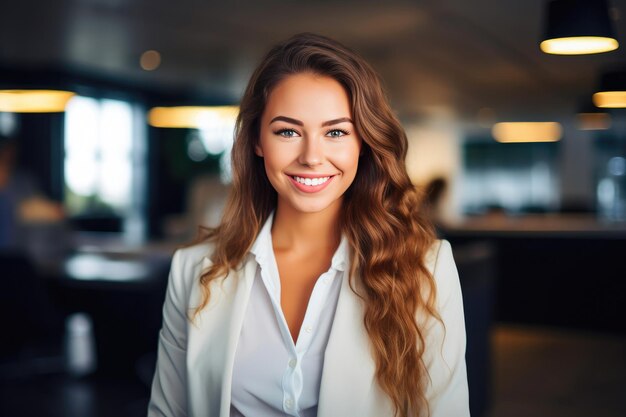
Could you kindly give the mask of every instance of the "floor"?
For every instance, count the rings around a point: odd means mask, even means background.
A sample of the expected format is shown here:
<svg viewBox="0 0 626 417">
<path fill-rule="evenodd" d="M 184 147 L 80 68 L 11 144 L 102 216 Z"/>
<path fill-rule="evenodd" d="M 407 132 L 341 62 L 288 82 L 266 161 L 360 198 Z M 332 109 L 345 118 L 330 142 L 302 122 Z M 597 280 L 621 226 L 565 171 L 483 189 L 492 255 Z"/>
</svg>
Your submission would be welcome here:
<svg viewBox="0 0 626 417">
<path fill-rule="evenodd" d="M 626 416 L 626 336 L 614 336 L 561 330 L 529 328 L 508 326 L 498 326 L 491 335 L 494 349 L 492 407 L 488 417 L 622 417 Z"/>
<path fill-rule="evenodd" d="M 31 380 L 16 380 L 9 386 L 0 386 L 0 416 L 7 417 L 137 417 L 146 415 L 148 390 L 140 382 L 132 379 L 124 379 L 105 377 L 91 377 L 79 379 L 50 375 Z"/>
<path fill-rule="evenodd" d="M 589 417 L 626 417 L 626 336 L 614 336 L 549 329 L 499 325 L 492 334 L 494 352 L 492 406 L 486 417 Z M 132 417 L 145 416 L 148 394 L 146 377 L 117 378 L 110 376 L 75 378 L 55 373 L 35 378 L 0 378 L 0 416 L 7 417 Z"/>
</svg>

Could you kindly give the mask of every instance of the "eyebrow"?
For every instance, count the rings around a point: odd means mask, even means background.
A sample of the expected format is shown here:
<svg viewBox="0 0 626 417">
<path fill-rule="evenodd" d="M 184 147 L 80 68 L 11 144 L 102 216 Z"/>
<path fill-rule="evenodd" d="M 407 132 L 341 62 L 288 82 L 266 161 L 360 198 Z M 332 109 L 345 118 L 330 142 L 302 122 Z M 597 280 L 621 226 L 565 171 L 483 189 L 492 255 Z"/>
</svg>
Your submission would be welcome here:
<svg viewBox="0 0 626 417">
<path fill-rule="evenodd" d="M 277 116 L 271 120 L 269 124 L 271 124 L 276 121 L 283 121 L 301 126 L 305 125 L 302 121 L 292 118 L 284 116 Z M 335 119 L 323 122 L 321 125 L 323 127 L 332 125 L 344 122 L 348 122 L 353 123 L 353 121 L 348 117 L 343 117 L 341 118 Z"/>
</svg>

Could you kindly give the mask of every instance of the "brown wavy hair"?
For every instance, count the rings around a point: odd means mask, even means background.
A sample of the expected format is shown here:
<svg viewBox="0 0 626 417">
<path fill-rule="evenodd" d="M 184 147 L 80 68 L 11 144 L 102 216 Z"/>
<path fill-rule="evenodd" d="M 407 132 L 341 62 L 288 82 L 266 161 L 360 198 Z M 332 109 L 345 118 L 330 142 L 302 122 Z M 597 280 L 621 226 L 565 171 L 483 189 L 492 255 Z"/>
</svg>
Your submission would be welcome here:
<svg viewBox="0 0 626 417">
<path fill-rule="evenodd" d="M 301 33 L 271 48 L 252 75 L 241 101 L 232 153 L 232 172 L 233 184 L 220 225 L 214 229 L 206 229 L 199 240 L 214 242 L 211 265 L 199 279 L 204 293 L 201 303 L 195 310 L 194 316 L 208 303 L 210 282 L 242 264 L 262 226 L 277 204 L 277 195 L 266 175 L 262 159 L 253 152 L 260 130 L 260 122 L 269 94 L 280 81 L 293 74 L 310 73 L 333 78 L 344 87 L 350 97 L 352 116 L 356 131 L 363 141 L 363 150 L 355 179 L 344 195 L 340 226 L 349 241 L 351 265 L 349 273 L 350 286 L 364 301 L 364 325 L 369 337 L 376 366 L 377 382 L 394 404 L 394 415 L 403 417 L 429 414 L 424 392 L 428 376 L 422 357 L 425 349 L 425 335 L 416 318 L 418 314 L 440 319 L 435 309 L 435 287 L 433 278 L 425 264 L 424 255 L 435 239 L 432 225 L 420 212 L 418 195 L 407 174 L 405 160 L 408 145 L 406 134 L 392 111 L 378 75 L 359 55 L 336 41 L 320 35 Z"/>
</svg>

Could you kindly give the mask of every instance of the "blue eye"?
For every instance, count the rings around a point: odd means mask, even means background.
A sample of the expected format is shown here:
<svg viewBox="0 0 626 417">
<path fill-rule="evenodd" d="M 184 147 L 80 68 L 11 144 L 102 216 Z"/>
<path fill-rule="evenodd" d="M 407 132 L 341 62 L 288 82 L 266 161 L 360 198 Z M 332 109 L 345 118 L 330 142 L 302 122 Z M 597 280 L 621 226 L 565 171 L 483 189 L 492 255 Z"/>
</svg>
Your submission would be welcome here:
<svg viewBox="0 0 626 417">
<path fill-rule="evenodd" d="M 276 134 L 283 137 L 287 138 L 291 138 L 295 136 L 296 132 L 292 129 L 282 129 L 274 133 Z"/>
<path fill-rule="evenodd" d="M 350 133 L 346 131 L 341 129 L 334 129 L 330 131 L 326 134 L 334 138 L 338 138 L 349 134 Z"/>
</svg>

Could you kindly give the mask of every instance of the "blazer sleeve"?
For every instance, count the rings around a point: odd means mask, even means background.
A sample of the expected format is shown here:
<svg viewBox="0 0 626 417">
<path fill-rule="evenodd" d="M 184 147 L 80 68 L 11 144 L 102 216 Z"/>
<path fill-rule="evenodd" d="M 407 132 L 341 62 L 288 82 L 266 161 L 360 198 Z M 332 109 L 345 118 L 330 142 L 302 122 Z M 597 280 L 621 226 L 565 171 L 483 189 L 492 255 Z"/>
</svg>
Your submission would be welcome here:
<svg viewBox="0 0 626 417">
<path fill-rule="evenodd" d="M 465 417 L 470 415 L 469 408 L 469 397 L 465 356 L 466 336 L 463 303 L 459 277 L 453 256 L 450 243 L 444 239 L 439 246 L 433 273 L 436 286 L 437 307 L 443 323 L 434 319 L 426 337 L 425 364 L 429 372 L 430 382 L 427 387 L 426 394 L 431 417 Z"/>
<path fill-rule="evenodd" d="M 156 368 L 152 384 L 150 401 L 148 407 L 148 417 L 181 417 L 187 415 L 187 379 L 186 362 L 187 328 L 187 298 L 184 286 L 184 274 L 181 250 L 177 250 L 173 256 L 163 308 L 163 321 L 159 336 Z"/>
</svg>

